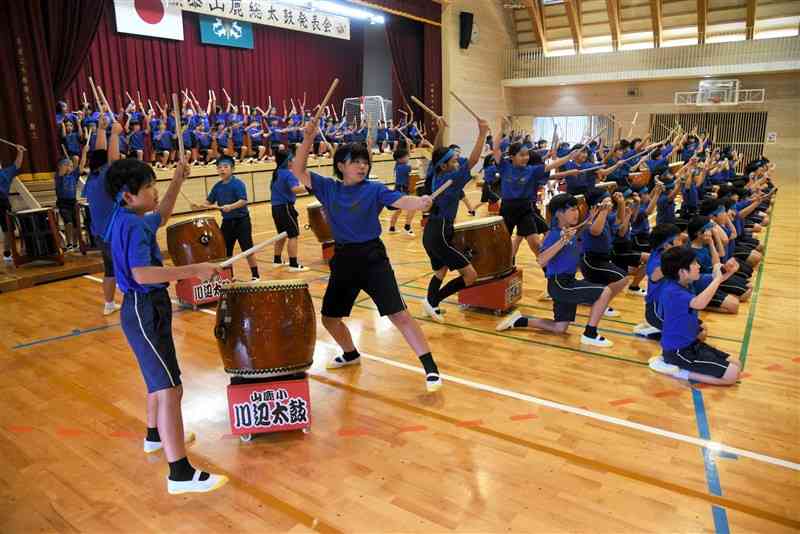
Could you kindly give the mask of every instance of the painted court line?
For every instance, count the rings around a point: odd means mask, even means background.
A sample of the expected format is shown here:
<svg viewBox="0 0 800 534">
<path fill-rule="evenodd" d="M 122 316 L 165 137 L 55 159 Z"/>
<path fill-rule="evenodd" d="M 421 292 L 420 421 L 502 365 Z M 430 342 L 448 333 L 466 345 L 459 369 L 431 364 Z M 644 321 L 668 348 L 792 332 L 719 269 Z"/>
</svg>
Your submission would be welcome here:
<svg viewBox="0 0 800 534">
<path fill-rule="evenodd" d="M 543 399 L 530 395 L 442 373 L 443 380 L 451 382 L 474 389 L 538 405 L 638 431 L 671 439 L 707 449 L 714 452 L 722 452 L 793 470 L 800 471 L 800 464 L 786 460 L 759 453 L 733 447 L 717 442 L 677 433 L 576 407 L 569 405 Z M 361 352 L 363 358 L 419 374 L 424 374 L 424 369 L 406 364 L 381 357 Z M 339 346 L 323 341 L 317 341 L 318 344 L 339 351 Z M 216 311 L 202 308 L 197 311 L 216 316 Z"/>
</svg>

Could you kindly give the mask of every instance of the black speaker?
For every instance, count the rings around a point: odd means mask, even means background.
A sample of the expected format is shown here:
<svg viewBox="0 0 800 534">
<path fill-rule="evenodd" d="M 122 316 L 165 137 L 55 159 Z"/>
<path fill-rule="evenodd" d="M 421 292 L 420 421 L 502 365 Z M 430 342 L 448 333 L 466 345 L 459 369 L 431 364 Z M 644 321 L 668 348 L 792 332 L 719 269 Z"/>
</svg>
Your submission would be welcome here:
<svg viewBox="0 0 800 534">
<path fill-rule="evenodd" d="M 470 44 L 473 26 L 473 21 L 474 17 L 473 13 L 465 12 L 459 12 L 460 26 L 460 49 L 467 49 Z"/>
</svg>

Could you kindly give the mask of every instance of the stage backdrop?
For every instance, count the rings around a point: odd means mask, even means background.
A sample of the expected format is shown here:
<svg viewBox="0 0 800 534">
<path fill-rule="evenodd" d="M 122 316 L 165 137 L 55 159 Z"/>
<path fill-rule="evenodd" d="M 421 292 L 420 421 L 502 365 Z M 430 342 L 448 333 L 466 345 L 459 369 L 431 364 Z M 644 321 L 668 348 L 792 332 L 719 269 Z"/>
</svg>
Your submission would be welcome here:
<svg viewBox="0 0 800 534">
<path fill-rule="evenodd" d="M 109 4 L 83 67 L 68 89 L 57 98 L 66 98 L 73 108 L 80 102 L 82 90 L 90 97 L 89 75 L 102 87 L 115 108 L 128 90 L 134 97 L 137 89 L 144 98 L 160 98 L 163 104 L 165 95 L 189 87 L 204 105 L 208 89 L 213 89 L 221 106 L 225 104 L 222 86 L 226 89 L 237 106 L 243 99 L 247 104 L 265 107 L 269 96 L 281 112 L 282 100 L 302 98 L 304 90 L 307 94 L 307 104 L 312 107 L 320 101 L 335 76 L 341 81 L 332 101 L 339 107 L 343 98 L 361 95 L 363 60 L 363 28 L 359 21 L 351 21 L 351 40 L 342 40 L 253 24 L 254 49 L 250 50 L 201 44 L 198 14 L 183 12 L 184 41 L 171 41 L 116 33 L 111 0 Z"/>
</svg>

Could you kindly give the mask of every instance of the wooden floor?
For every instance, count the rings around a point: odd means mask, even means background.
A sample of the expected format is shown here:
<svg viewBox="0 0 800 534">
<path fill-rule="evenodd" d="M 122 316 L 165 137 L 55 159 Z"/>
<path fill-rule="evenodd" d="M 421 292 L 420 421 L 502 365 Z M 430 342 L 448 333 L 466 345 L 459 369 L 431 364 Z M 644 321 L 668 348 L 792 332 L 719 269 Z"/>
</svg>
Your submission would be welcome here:
<svg viewBox="0 0 800 534">
<path fill-rule="evenodd" d="M 442 392 L 425 395 L 416 357 L 363 293 L 349 323 L 365 359 L 361 367 L 327 372 L 323 362 L 338 351 L 321 325 L 310 382 L 313 407 L 312 432 L 257 437 L 245 444 L 229 434 L 224 375 L 213 335 L 213 310 L 176 312 L 173 325 L 185 384 L 184 421 L 199 437 L 189 450 L 191 460 L 206 469 L 227 474 L 232 483 L 210 495 L 173 497 L 166 494 L 164 458 L 142 454 L 145 388 L 115 316 L 103 317 L 100 285 L 89 277 L 80 277 L 1 295 L 0 421 L 0 532 L 296 531 L 391 532 L 797 532 L 800 527 L 800 359 L 798 265 L 797 186 L 782 186 L 769 230 L 761 238 L 769 246 L 764 268 L 757 272 L 755 297 L 735 316 L 704 314 L 713 344 L 746 360 L 744 379 L 732 388 L 693 387 L 650 371 L 645 362 L 659 350 L 656 343 L 632 337 L 630 330 L 643 316 L 643 299 L 625 295 L 615 301 L 623 316 L 601 322 L 602 331 L 617 344 L 611 349 L 585 348 L 579 344 L 580 327 L 575 325 L 565 337 L 518 331 L 495 333 L 496 316 L 444 303 L 447 325 L 424 320 L 419 301 L 431 273 L 419 237 L 383 234 L 405 299 L 422 325 L 446 379 Z M 319 310 L 328 272 L 312 234 L 303 233 L 300 255 L 313 270 L 304 274 Z M 530 251 L 524 248 L 517 262 L 525 268 L 524 313 L 549 316 L 550 304 L 536 300 L 544 285 Z M 257 240 L 274 232 L 267 205 L 251 207 Z M 263 278 L 293 278 L 283 270 L 272 270 L 269 250 L 259 255 Z M 584 324 L 588 309 L 581 309 L 577 323 Z M 718 444 L 705 449 L 698 437 Z"/>
</svg>

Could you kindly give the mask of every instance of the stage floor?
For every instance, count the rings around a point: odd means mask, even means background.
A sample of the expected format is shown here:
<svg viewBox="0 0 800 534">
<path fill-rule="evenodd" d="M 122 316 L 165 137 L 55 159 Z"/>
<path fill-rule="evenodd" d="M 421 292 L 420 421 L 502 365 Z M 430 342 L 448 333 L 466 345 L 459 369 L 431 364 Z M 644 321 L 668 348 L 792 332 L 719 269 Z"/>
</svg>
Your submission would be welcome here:
<svg viewBox="0 0 800 534">
<path fill-rule="evenodd" d="M 1 531 L 170 532 L 182 531 L 465 532 L 796 532 L 800 525 L 800 392 L 798 254 L 797 185 L 782 186 L 769 228 L 760 238 L 768 247 L 764 267 L 756 272 L 754 298 L 735 316 L 703 313 L 712 344 L 742 358 L 746 369 L 741 383 L 730 388 L 696 387 L 649 371 L 646 360 L 660 351 L 657 343 L 634 337 L 630 329 L 643 318 L 644 299 L 622 294 L 613 304 L 623 315 L 601 321 L 600 331 L 616 343 L 612 349 L 587 348 L 578 341 L 589 308 L 581 308 L 576 323 L 564 337 L 529 331 L 495 332 L 496 315 L 444 302 L 446 325 L 426 319 L 420 304 L 431 273 L 416 219 L 417 237 L 383 233 L 403 296 L 426 334 L 446 381 L 440 393 L 426 394 L 418 360 L 388 320 L 381 317 L 363 292 L 348 323 L 364 359 L 362 365 L 328 372 L 323 364 L 339 351 L 319 321 L 315 360 L 311 373 L 312 431 L 260 436 L 246 444 L 230 434 L 225 389 L 228 383 L 213 336 L 214 308 L 175 311 L 173 325 L 185 390 L 183 407 L 185 426 L 199 437 L 187 450 L 196 466 L 231 477 L 229 485 L 209 495 L 172 497 L 166 493 L 164 456 L 143 454 L 145 387 L 115 315 L 103 317 L 99 277 L 83 276 L 1 295 L 0 422 Z M 271 249 L 258 254 L 263 279 L 306 279 L 318 312 L 329 271 L 311 231 L 301 233 L 301 258 L 312 270 L 298 275 L 271 266 Z M 543 288 L 542 273 L 524 244 L 517 261 L 524 269 L 523 313 L 551 317 L 551 303 L 536 300 Z M 275 233 L 267 204 L 251 206 L 256 242 Z M 301 224 L 307 222 L 306 198 L 298 202 Z M 477 202 L 480 191 L 470 188 L 469 197 Z M 241 261 L 235 271 L 243 276 L 247 266 Z M 385 231 L 390 211 L 381 214 Z"/>
</svg>

